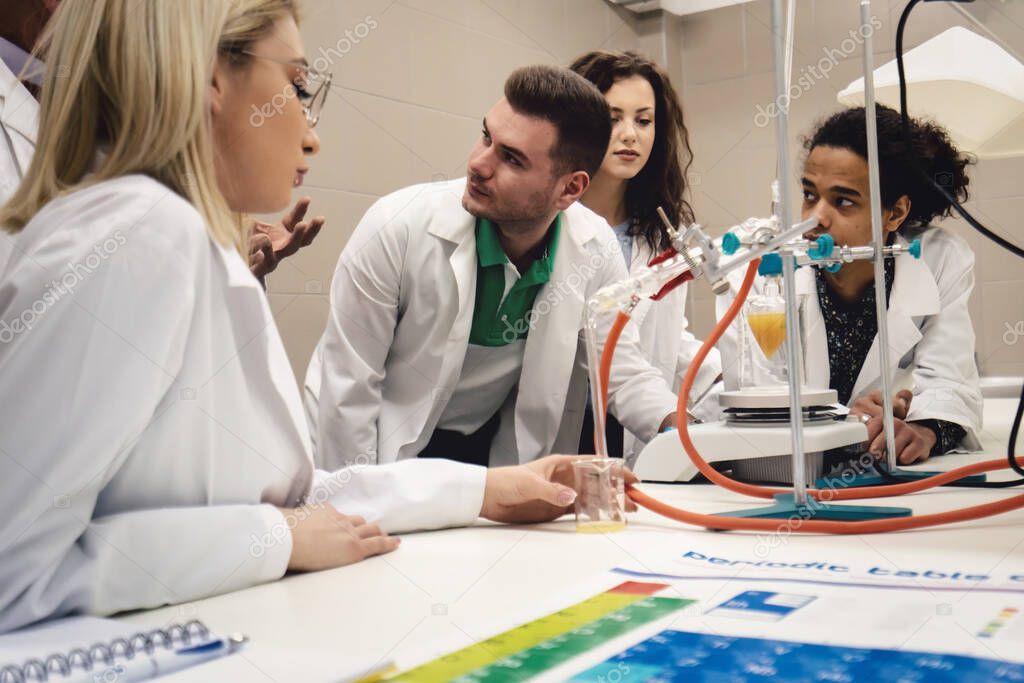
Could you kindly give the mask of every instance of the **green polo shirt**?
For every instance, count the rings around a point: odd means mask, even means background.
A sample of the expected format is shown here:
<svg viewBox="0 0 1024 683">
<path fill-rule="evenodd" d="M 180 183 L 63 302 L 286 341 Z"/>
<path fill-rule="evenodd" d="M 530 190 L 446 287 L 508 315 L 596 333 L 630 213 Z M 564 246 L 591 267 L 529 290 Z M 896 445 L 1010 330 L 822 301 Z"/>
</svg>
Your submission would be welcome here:
<svg viewBox="0 0 1024 683">
<path fill-rule="evenodd" d="M 500 244 L 494 225 L 486 219 L 479 218 L 476 223 L 476 242 L 478 258 L 475 306 L 469 340 L 470 344 L 494 347 L 507 345 L 517 340 L 527 338 L 529 329 L 528 318 L 538 292 L 550 279 L 560 232 L 561 216 L 559 212 L 550 227 L 547 247 L 543 256 L 534 261 L 514 284 L 505 297 L 505 268 L 509 260 Z"/>
</svg>

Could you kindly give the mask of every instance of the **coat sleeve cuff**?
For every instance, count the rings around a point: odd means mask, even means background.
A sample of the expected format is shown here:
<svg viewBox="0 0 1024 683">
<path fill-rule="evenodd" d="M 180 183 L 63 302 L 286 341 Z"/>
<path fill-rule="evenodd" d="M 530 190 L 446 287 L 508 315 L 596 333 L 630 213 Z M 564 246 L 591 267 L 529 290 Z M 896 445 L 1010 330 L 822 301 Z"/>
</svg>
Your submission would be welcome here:
<svg viewBox="0 0 1024 683">
<path fill-rule="evenodd" d="M 388 533 L 435 529 L 473 524 L 478 518 L 483 502 L 487 468 L 443 459 L 410 459 L 384 465 L 357 466 L 330 473 L 318 472 L 310 496 L 318 502 L 331 502 L 342 514 L 362 516 L 379 524 Z"/>
<path fill-rule="evenodd" d="M 260 524 L 264 531 L 258 538 L 254 538 L 249 554 L 257 553 L 256 546 L 260 545 L 264 546 L 263 562 L 259 565 L 258 576 L 254 577 L 254 584 L 280 579 L 286 572 L 292 554 L 293 542 L 291 530 L 294 525 L 294 521 L 288 520 L 281 510 L 272 505 L 265 504 L 257 506 Z M 263 539 L 271 539 L 271 543 L 263 543 Z"/>
</svg>

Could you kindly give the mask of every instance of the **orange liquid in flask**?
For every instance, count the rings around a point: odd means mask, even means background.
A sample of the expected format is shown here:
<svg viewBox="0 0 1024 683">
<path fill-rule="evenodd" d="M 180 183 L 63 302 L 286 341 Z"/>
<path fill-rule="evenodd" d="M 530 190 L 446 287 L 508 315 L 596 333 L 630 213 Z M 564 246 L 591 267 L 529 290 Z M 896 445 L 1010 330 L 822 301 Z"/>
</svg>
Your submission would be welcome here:
<svg viewBox="0 0 1024 683">
<path fill-rule="evenodd" d="M 772 358 L 785 339 L 786 329 L 786 320 L 784 312 L 754 312 L 748 314 L 748 324 L 755 339 L 767 358 Z"/>
</svg>

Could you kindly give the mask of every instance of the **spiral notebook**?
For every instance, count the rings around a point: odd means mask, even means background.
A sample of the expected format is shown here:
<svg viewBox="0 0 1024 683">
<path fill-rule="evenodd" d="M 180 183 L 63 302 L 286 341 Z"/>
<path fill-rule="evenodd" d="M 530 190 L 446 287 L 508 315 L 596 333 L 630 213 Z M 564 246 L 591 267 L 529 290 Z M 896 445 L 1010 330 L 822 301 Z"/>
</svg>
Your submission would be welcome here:
<svg viewBox="0 0 1024 683">
<path fill-rule="evenodd" d="M 73 617 L 0 636 L 0 683 L 20 683 L 24 681 L 46 681 L 79 680 L 90 674 L 101 674 L 121 661 L 130 660 L 138 655 L 201 644 L 212 639 L 210 631 L 198 619 L 165 628 L 137 631 L 129 625 L 112 620 L 90 617 Z"/>
</svg>

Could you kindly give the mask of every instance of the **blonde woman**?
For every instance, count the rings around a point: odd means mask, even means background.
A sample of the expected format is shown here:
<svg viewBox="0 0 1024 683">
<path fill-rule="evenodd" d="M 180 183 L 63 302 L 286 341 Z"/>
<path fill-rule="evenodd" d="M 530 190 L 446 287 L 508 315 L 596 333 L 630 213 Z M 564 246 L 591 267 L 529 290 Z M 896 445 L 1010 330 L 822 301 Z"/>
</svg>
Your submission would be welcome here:
<svg viewBox="0 0 1024 683">
<path fill-rule="evenodd" d="M 570 458 L 553 456 L 525 466 L 490 470 L 446 461 L 420 461 L 315 473 L 298 392 L 262 289 L 241 256 L 247 247 L 239 214 L 281 211 L 320 145 L 314 126 L 327 94 L 328 75 L 315 73 L 305 62 L 293 0 L 63 0 L 43 39 L 48 70 L 42 91 L 38 150 L 18 190 L 0 212 L 0 224 L 19 233 L 19 247 L 0 282 L 0 536 L 0 632 L 64 613 L 107 613 L 190 600 L 278 578 L 288 571 L 334 567 L 394 549 L 399 542 L 385 533 L 470 523 L 480 515 L 503 521 L 541 521 L 563 514 L 575 493 L 559 483 L 569 476 Z M 281 107 L 257 128 L 248 123 L 252 107 L 284 99 Z"/>
<path fill-rule="evenodd" d="M 30 55 L 47 23 L 59 4 L 59 0 L 4 0 L 4 15 L 0 21 L 0 204 L 6 201 L 16 188 L 30 163 L 35 147 L 39 104 L 36 100 L 45 64 Z M 326 222 L 323 216 L 306 217 L 311 201 L 311 197 L 300 197 L 279 221 L 271 223 L 253 220 L 249 254 L 250 269 L 262 281 L 286 258 L 312 243 Z M 13 236 L 0 229 L 0 274 L 10 254 L 15 248 Z M 23 83 L 18 76 L 26 78 Z"/>
</svg>

